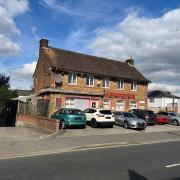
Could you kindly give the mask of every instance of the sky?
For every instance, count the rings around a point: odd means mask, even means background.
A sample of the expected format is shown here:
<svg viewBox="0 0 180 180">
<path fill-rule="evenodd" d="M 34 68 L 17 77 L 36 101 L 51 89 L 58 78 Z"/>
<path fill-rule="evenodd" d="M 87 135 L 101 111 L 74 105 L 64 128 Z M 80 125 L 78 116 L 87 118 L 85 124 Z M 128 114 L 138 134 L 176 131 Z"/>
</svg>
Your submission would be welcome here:
<svg viewBox="0 0 180 180">
<path fill-rule="evenodd" d="M 147 78 L 152 82 L 149 85 L 149 90 L 160 90 L 169 91 L 174 94 L 180 96 L 180 0 L 88 0 L 0 0 L 0 73 L 10 76 L 11 89 L 30 89 L 32 86 L 32 75 L 36 66 L 39 50 L 39 41 L 42 37 L 48 39 L 50 46 L 108 58 L 114 59 L 120 61 L 124 61 L 131 56 L 134 59 L 136 68 Z"/>
</svg>

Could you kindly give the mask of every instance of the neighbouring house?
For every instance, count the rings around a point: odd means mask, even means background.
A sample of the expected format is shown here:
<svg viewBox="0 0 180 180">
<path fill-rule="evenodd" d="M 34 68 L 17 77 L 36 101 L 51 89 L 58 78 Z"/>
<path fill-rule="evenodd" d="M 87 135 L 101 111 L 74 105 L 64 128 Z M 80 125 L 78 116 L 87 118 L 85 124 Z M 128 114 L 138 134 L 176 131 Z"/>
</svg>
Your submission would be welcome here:
<svg viewBox="0 0 180 180">
<path fill-rule="evenodd" d="M 127 111 L 133 108 L 139 108 L 143 109 L 147 108 L 148 84 L 150 81 L 143 76 L 134 66 L 134 60 L 131 58 L 123 62 L 84 54 L 61 49 L 50 47 L 47 39 L 41 39 L 40 42 L 39 56 L 36 68 L 33 76 L 34 82 L 34 91 L 38 98 L 38 107 L 41 109 L 46 107 L 48 116 L 61 107 L 78 108 L 83 110 L 89 107 L 110 109 L 114 111 Z M 48 108 L 47 106 L 48 101 Z"/>
<path fill-rule="evenodd" d="M 155 111 L 155 112 L 164 111 L 174 111 L 179 113 L 180 111 L 180 97 L 173 95 L 169 92 L 167 91 L 155 90 L 148 92 L 148 108 Z"/>
<path fill-rule="evenodd" d="M 17 98 L 12 98 L 14 99 L 9 100 L 4 111 L 3 112 L 0 117 L 0 126 L 15 126 L 16 118 L 16 114 L 21 113 L 28 114 L 30 110 L 30 100 L 32 95 L 32 91 L 30 90 L 21 90 L 17 89 L 15 90 L 17 94 Z"/>
</svg>

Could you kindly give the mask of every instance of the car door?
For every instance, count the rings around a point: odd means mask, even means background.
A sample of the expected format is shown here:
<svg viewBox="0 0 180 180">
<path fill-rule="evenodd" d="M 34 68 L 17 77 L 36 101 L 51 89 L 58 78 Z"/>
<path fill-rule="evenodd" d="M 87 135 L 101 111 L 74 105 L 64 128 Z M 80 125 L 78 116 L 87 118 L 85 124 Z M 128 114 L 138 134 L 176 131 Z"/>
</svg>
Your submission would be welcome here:
<svg viewBox="0 0 180 180">
<path fill-rule="evenodd" d="M 122 113 L 119 113 L 119 125 L 123 126 L 124 124 L 124 118 Z"/>
<path fill-rule="evenodd" d="M 84 110 L 84 112 L 86 116 L 86 121 L 90 121 L 91 119 L 91 115 L 89 107 L 88 109 Z"/>
<path fill-rule="evenodd" d="M 120 125 L 120 119 L 119 114 L 121 113 L 117 112 L 114 114 L 115 123 L 119 125 Z"/>
<path fill-rule="evenodd" d="M 62 110 L 63 109 L 59 109 L 58 111 L 54 113 L 51 117 L 57 119 L 61 120 L 62 118 L 62 112 L 61 114 Z"/>
</svg>

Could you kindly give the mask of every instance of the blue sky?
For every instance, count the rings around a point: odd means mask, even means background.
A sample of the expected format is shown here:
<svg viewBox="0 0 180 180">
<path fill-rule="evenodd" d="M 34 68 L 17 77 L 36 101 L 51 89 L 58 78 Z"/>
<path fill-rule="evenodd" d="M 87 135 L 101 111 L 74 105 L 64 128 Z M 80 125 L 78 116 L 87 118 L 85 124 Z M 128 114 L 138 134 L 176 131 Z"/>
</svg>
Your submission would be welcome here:
<svg viewBox="0 0 180 180">
<path fill-rule="evenodd" d="M 180 94 L 180 75 L 179 71 L 180 65 L 180 57 L 179 53 L 180 43 L 180 0 L 88 0 L 0 0 L 0 73 L 5 73 L 11 76 L 11 88 L 29 89 L 32 84 L 32 74 L 37 61 L 39 48 L 39 39 L 44 38 L 49 39 L 50 46 L 101 56 L 123 61 L 130 56 L 134 57 L 136 67 L 148 78 L 152 81 L 149 87 L 151 89 L 158 89 L 169 90 L 176 94 Z"/>
</svg>

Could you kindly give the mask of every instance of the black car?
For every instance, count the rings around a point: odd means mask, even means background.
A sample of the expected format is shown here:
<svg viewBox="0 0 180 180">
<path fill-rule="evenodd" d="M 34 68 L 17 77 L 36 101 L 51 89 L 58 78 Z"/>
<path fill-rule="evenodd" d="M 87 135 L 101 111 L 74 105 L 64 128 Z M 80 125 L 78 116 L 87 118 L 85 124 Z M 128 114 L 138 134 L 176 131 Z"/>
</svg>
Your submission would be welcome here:
<svg viewBox="0 0 180 180">
<path fill-rule="evenodd" d="M 155 125 L 156 123 L 156 115 L 153 111 L 149 110 L 135 109 L 133 109 L 128 112 L 130 112 L 134 114 L 136 114 L 134 115 L 140 118 L 143 119 L 147 122 L 147 125 Z"/>
</svg>

